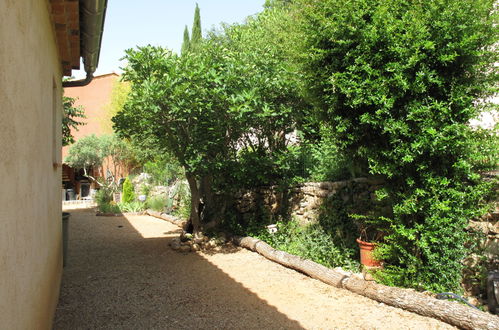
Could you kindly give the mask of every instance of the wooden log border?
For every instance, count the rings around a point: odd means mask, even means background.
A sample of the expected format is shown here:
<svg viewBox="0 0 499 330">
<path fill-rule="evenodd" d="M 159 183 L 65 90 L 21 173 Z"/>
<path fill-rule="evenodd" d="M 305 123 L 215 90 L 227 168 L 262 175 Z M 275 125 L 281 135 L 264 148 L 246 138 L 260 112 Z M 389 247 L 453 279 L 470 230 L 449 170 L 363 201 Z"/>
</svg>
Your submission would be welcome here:
<svg viewBox="0 0 499 330">
<path fill-rule="evenodd" d="M 416 313 L 420 315 L 437 319 L 462 329 L 499 329 L 499 317 L 470 307 L 459 303 L 445 300 L 439 300 L 431 296 L 409 289 L 385 286 L 372 281 L 365 281 L 361 275 L 345 271 L 340 268 L 331 269 L 314 262 L 273 248 L 266 243 L 258 239 L 250 237 L 241 237 L 233 236 L 232 240 L 234 244 L 257 253 L 272 261 L 305 274 L 313 278 L 338 288 L 342 288 L 382 303 Z M 146 214 L 165 220 L 182 227 L 184 221 L 167 214 L 148 210 Z"/>
</svg>

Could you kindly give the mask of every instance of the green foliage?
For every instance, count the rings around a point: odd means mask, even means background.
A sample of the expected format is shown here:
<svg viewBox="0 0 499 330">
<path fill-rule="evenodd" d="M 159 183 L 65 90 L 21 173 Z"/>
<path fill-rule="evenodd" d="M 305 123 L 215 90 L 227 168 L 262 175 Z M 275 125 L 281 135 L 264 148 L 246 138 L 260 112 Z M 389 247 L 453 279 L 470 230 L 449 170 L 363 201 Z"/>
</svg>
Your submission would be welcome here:
<svg viewBox="0 0 499 330">
<path fill-rule="evenodd" d="M 129 177 L 127 177 L 124 182 L 123 185 L 122 202 L 126 204 L 127 203 L 132 203 L 135 199 L 136 197 L 134 192 L 134 188 L 131 181 Z"/>
<path fill-rule="evenodd" d="M 152 188 L 153 187 L 149 184 L 142 184 L 140 187 L 140 194 L 144 195 L 144 196 L 148 197 L 150 192 Z"/>
<path fill-rule="evenodd" d="M 185 26 L 183 38 L 183 42 L 181 48 L 181 54 L 184 54 L 190 51 L 190 40 L 189 31 L 187 26 Z"/>
<path fill-rule="evenodd" d="M 286 215 L 280 216 L 277 225 L 278 229 L 277 233 L 269 233 L 266 226 L 274 222 L 269 216 L 256 214 L 249 217 L 242 217 L 233 213 L 229 213 L 224 216 L 223 226 L 226 230 L 241 236 L 248 236 L 257 237 L 273 247 L 314 261 L 329 267 L 341 267 L 354 271 L 359 271 L 359 258 L 358 247 L 355 240 L 358 236 L 358 232 L 349 215 L 352 210 L 352 204 L 344 202 L 340 194 L 336 194 L 326 199 L 319 209 L 318 221 L 310 224 L 300 224 L 297 219 L 290 218 Z M 349 188 L 345 188 L 347 194 Z"/>
<path fill-rule="evenodd" d="M 101 213 L 110 214 L 133 213 L 137 213 L 143 211 L 145 208 L 145 204 L 138 201 L 135 201 L 127 203 L 122 202 L 117 204 L 111 203 L 98 204 L 98 209 Z"/>
<path fill-rule="evenodd" d="M 69 154 L 65 160 L 67 164 L 76 169 L 84 169 L 85 173 L 92 167 L 101 166 L 106 154 L 103 144 L 99 137 L 94 134 L 87 136 L 80 139 L 69 148 Z"/>
<path fill-rule="evenodd" d="M 121 212 L 134 213 L 140 212 L 144 210 L 146 205 L 140 201 L 136 201 L 126 202 L 122 202 L 117 204 L 118 207 Z"/>
<path fill-rule="evenodd" d="M 283 7 L 290 5 L 293 1 L 294 0 L 266 0 L 264 6 L 265 8 L 269 9 L 273 9 Z"/>
<path fill-rule="evenodd" d="M 143 171 L 151 176 L 151 180 L 153 184 L 158 185 L 168 185 L 175 181 L 175 180 L 180 179 L 184 176 L 184 172 L 182 168 L 178 162 L 172 157 L 157 157 L 154 161 L 150 161 L 146 162 L 143 166 Z"/>
<path fill-rule="evenodd" d="M 188 219 L 190 215 L 191 209 L 191 197 L 190 192 L 187 185 L 183 184 L 184 183 L 179 183 L 177 191 L 174 196 L 167 198 L 167 202 L 166 206 L 167 210 L 172 210 L 172 213 L 180 218 L 184 219 Z M 179 204 L 177 208 L 173 208 L 173 199 L 178 193 L 179 199 Z"/>
<path fill-rule="evenodd" d="M 306 226 L 300 225 L 295 219 L 286 223 L 277 223 L 278 229 L 277 233 L 271 234 L 267 232 L 262 232 L 258 237 L 277 249 L 311 260 L 330 268 L 339 267 L 343 267 L 344 269 L 357 271 L 359 267 L 356 256 L 356 250 L 353 248 L 349 248 L 343 245 L 343 243 L 335 242 L 332 238 L 322 226 L 318 224 L 310 224 Z"/>
<path fill-rule="evenodd" d="M 152 209 L 152 210 L 160 212 L 164 211 L 167 204 L 167 198 L 163 196 L 153 196 L 155 197 L 148 198 L 146 202 L 146 205 L 148 209 Z"/>
<path fill-rule="evenodd" d="M 303 0 L 298 2 L 302 12 L 301 30 L 303 43 L 301 59 L 306 78 L 308 96 L 314 103 L 319 113 L 335 130 L 335 135 L 340 147 L 355 164 L 366 163 L 370 173 L 386 177 L 386 199 L 392 206 L 393 217 L 379 217 L 379 226 L 391 228 L 379 250 L 388 264 L 382 276 L 385 283 L 438 291 L 459 290 L 462 265 L 461 261 L 466 253 L 464 242 L 467 238 L 465 228 L 468 219 L 480 212 L 479 204 L 488 188 L 479 179 L 474 165 L 472 135 L 468 123 L 478 112 L 478 100 L 487 98 L 497 80 L 497 53 L 494 47 L 497 42 L 497 12 L 493 12 L 494 0 L 445 0 L 408 2 L 403 0 L 377 1 Z"/>
<path fill-rule="evenodd" d="M 306 225 L 302 225 L 295 219 L 277 222 L 277 227 L 278 231 L 270 234 L 265 226 L 270 222 L 259 219 L 253 218 L 243 224 L 239 223 L 234 216 L 227 215 L 224 222 L 224 226 L 229 230 L 239 235 L 256 237 L 264 241 L 276 249 L 285 251 L 292 254 L 314 261 L 328 267 L 342 267 L 349 270 L 358 271 L 359 267 L 358 259 L 358 253 L 355 243 L 355 238 L 350 241 L 344 238 L 349 233 L 344 231 L 343 225 L 335 228 L 325 226 L 321 223 L 314 223 Z"/>
<path fill-rule="evenodd" d="M 97 136 L 93 134 L 80 139 L 70 147 L 68 157 L 64 160 L 67 164 L 76 169 L 83 169 L 86 176 L 93 180 L 95 180 L 88 171 L 92 168 L 101 167 L 105 162 L 111 172 L 111 177 L 106 178 L 107 180 L 99 183 L 100 185 L 109 186 L 115 191 L 117 190 L 117 172 L 124 167 L 132 168 L 136 163 L 135 154 L 134 150 L 126 140 L 121 139 L 114 135 L 109 135 Z"/>
<path fill-rule="evenodd" d="M 154 145 L 156 152 L 172 154 L 184 169 L 191 188 L 195 190 L 193 203 L 215 200 L 208 195 L 220 192 L 227 194 L 238 184 L 238 172 L 241 168 L 241 149 L 253 157 L 264 158 L 274 154 L 282 154 L 289 144 L 287 134 L 295 130 L 296 122 L 295 117 L 302 114 L 296 85 L 297 77 L 286 64 L 279 60 L 282 56 L 279 51 L 261 42 L 258 38 L 265 35 L 267 28 L 260 28 L 258 21 L 253 21 L 253 25 L 227 27 L 221 34 L 213 35 L 199 46 L 197 50 L 178 56 L 163 48 L 148 46 L 126 51 L 128 64 L 122 79 L 132 82 L 132 89 L 124 109 L 113 118 L 116 130 L 122 135 L 143 146 Z M 204 203 L 204 214 L 217 211 L 218 207 Z"/>
<path fill-rule="evenodd" d="M 111 119 L 117 112 L 121 111 L 130 91 L 130 85 L 117 79 L 113 84 L 111 94 L 111 98 L 110 102 L 104 105 L 103 110 L 104 110 L 99 116 L 100 126 L 103 133 L 112 135 L 114 133 Z"/>
<path fill-rule="evenodd" d="M 320 128 L 318 140 L 310 140 L 306 141 L 302 144 L 303 152 L 306 156 L 305 165 L 307 169 L 306 178 L 309 181 L 319 182 L 326 181 L 338 181 L 361 176 L 361 171 L 355 167 L 353 163 L 346 157 L 346 153 L 340 149 L 340 143 L 337 141 L 332 129 L 324 125 Z"/>
<path fill-rule="evenodd" d="M 71 134 L 71 129 L 78 130 L 78 126 L 87 124 L 79 120 L 86 118 L 83 107 L 81 106 L 74 106 L 76 99 L 74 98 L 63 96 L 63 106 L 62 129 L 62 145 L 65 146 L 69 145 L 75 142 L 74 138 Z"/>
<path fill-rule="evenodd" d="M 130 143 L 126 139 L 121 139 L 117 136 L 113 134 L 114 135 L 104 135 L 99 137 L 103 154 L 105 155 L 105 161 L 107 161 L 110 168 L 113 176 L 116 180 L 117 176 L 118 170 L 124 167 L 130 169 L 134 167 L 138 166 L 138 162 L 136 158 L 136 151 Z"/>
<path fill-rule="evenodd" d="M 103 203 L 105 204 L 100 204 L 99 203 L 98 208 L 101 213 L 108 214 L 118 214 L 122 213 L 122 211 L 119 205 L 111 203 Z"/>
<path fill-rule="evenodd" d="M 192 36 L 189 45 L 189 49 L 192 50 L 196 50 L 199 48 L 200 44 L 202 41 L 202 34 L 201 23 L 200 10 L 198 4 L 196 4 L 192 29 Z"/>
<path fill-rule="evenodd" d="M 113 199 L 113 191 L 107 187 L 103 186 L 98 190 L 97 191 L 94 197 L 95 202 L 96 202 L 99 207 L 102 205 L 111 203 Z"/>
<path fill-rule="evenodd" d="M 499 124 L 496 124 L 495 129 L 484 129 L 480 128 L 470 132 L 471 150 L 470 156 L 472 164 L 476 169 L 481 171 L 496 170 L 499 168 Z"/>
</svg>

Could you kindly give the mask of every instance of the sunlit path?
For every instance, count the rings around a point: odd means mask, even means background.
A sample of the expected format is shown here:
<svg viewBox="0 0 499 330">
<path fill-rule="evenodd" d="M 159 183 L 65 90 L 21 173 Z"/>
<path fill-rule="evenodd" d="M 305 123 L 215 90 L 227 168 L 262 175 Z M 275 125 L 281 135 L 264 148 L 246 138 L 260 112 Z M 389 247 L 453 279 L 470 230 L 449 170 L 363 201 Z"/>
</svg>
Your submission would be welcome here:
<svg viewBox="0 0 499 330">
<path fill-rule="evenodd" d="M 168 245 L 169 241 L 178 235 L 179 229 L 172 224 L 147 216 L 107 217 L 96 217 L 91 210 L 73 210 L 70 221 L 69 262 L 64 271 L 62 289 L 54 329 L 94 328 L 121 329 L 207 329 L 330 329 L 334 328 L 367 329 L 434 329 L 451 327 L 438 321 L 386 306 L 343 290 L 334 288 L 273 263 L 254 253 L 244 250 L 213 254 L 197 253 L 183 254 L 172 251 Z"/>
</svg>

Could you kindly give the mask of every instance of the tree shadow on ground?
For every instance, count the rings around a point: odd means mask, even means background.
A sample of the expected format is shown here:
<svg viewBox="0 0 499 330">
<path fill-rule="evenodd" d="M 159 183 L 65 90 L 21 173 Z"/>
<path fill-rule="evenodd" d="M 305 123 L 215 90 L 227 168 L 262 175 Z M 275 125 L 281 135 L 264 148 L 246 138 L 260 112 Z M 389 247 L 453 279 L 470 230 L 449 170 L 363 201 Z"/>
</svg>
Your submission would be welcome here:
<svg viewBox="0 0 499 330">
<path fill-rule="evenodd" d="M 54 329 L 94 328 L 145 329 L 157 328 L 162 329 L 230 328 L 287 329 L 298 329 L 303 328 L 298 322 L 290 319 L 199 254 L 194 253 L 182 254 L 171 250 L 168 243 L 180 233 L 174 229 L 162 227 L 157 232 L 161 237 L 149 237 L 138 231 L 134 222 L 123 217 L 96 217 L 90 210 L 73 210 L 69 225 L 69 249 L 67 266 L 64 270 L 60 298 L 54 322 Z M 150 223 L 152 229 L 158 224 Z"/>
</svg>

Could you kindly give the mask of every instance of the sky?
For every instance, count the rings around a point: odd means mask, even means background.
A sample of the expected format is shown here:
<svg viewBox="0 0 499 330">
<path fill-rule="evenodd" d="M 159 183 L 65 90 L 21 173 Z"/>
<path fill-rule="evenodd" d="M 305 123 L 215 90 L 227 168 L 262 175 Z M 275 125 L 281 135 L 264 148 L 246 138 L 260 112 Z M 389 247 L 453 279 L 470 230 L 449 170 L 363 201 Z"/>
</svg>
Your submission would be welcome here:
<svg viewBox="0 0 499 330">
<path fill-rule="evenodd" d="M 223 22 L 228 23 L 244 22 L 245 17 L 262 11 L 265 0 L 139 0 L 108 0 L 104 31 L 98 68 L 95 75 L 105 74 L 112 72 L 120 72 L 119 67 L 124 65 L 120 60 L 124 55 L 124 50 L 138 46 L 144 46 L 148 44 L 169 48 L 176 52 L 180 52 L 184 29 L 186 25 L 191 29 L 193 21 L 195 7 L 197 2 L 200 8 L 203 33 Z M 84 70 L 73 71 L 73 75 L 77 78 L 85 77 Z"/>
</svg>

